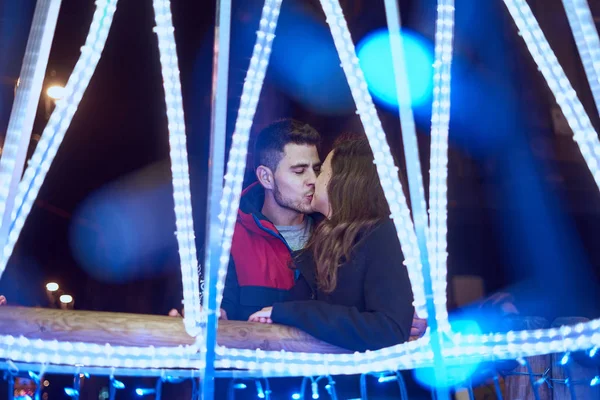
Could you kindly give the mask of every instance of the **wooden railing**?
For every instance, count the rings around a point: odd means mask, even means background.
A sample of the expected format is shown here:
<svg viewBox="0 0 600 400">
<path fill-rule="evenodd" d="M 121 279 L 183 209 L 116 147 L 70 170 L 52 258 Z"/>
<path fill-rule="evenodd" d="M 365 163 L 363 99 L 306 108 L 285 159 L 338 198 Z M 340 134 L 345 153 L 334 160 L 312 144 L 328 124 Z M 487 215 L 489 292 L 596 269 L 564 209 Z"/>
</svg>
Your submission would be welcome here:
<svg viewBox="0 0 600 400">
<path fill-rule="evenodd" d="M 195 341 L 186 332 L 181 318 L 153 315 L 48 309 L 5 306 L 0 308 L 0 335 L 24 336 L 31 339 L 55 340 L 131 346 L 174 346 L 191 344 Z M 217 340 L 219 345 L 241 349 L 284 350 L 292 352 L 347 353 L 350 352 L 321 341 L 295 328 L 274 324 L 263 324 L 238 321 L 219 321 Z"/>
</svg>

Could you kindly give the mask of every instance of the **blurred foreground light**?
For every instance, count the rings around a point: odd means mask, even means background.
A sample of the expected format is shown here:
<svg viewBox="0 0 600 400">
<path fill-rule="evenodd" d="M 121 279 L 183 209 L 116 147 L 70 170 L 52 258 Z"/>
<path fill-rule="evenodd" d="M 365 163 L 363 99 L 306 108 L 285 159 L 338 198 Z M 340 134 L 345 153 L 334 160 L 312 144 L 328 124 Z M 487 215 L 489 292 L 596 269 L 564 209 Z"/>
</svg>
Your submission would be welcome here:
<svg viewBox="0 0 600 400">
<path fill-rule="evenodd" d="M 368 85 L 368 89 L 376 99 L 391 107 L 398 107 L 398 102 L 396 88 L 396 81 L 393 68 L 389 32 L 385 29 L 380 29 L 369 34 L 357 44 L 357 54 Z M 402 38 L 407 72 L 410 84 L 411 106 L 418 107 L 428 103 L 432 95 L 433 69 L 433 53 L 427 40 L 416 33 L 403 29 Z"/>
<path fill-rule="evenodd" d="M 46 284 L 46 287 L 47 291 L 52 292 L 54 292 L 58 290 L 59 289 L 59 285 L 57 283 L 53 282 L 50 282 Z"/>
<path fill-rule="evenodd" d="M 65 88 L 61 86 L 56 85 L 54 86 L 50 86 L 46 92 L 46 93 L 51 99 L 58 100 L 62 99 L 65 94 Z"/>
<path fill-rule="evenodd" d="M 47 92 L 48 97 L 53 98 L 51 99 L 57 100 L 61 99 L 64 95 L 65 88 L 61 86 L 55 85 L 48 88 L 46 94 Z"/>
<path fill-rule="evenodd" d="M 72 302 L 73 300 L 72 296 L 67 294 L 63 294 L 65 295 L 61 295 L 59 299 L 61 303 L 66 304 L 68 304 Z"/>
</svg>

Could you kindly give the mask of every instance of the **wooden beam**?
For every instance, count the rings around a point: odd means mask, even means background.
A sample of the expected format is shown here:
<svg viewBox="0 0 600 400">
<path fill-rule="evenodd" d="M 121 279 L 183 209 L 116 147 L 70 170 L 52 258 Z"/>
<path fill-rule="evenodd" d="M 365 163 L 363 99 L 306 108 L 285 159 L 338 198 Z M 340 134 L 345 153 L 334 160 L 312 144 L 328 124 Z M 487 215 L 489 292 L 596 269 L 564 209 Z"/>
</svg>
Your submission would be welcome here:
<svg viewBox="0 0 600 400">
<path fill-rule="evenodd" d="M 0 308 L 0 335 L 24 336 L 31 339 L 54 340 L 130 346 L 174 346 L 191 344 L 195 341 L 186 332 L 181 318 L 152 315 L 86 311 L 82 311 L 4 306 Z M 263 324 L 240 321 L 219 321 L 217 340 L 219 345 L 241 349 L 284 350 L 292 352 L 338 353 L 350 353 L 350 351 L 339 348 L 321 341 L 295 328 L 274 324 Z"/>
</svg>

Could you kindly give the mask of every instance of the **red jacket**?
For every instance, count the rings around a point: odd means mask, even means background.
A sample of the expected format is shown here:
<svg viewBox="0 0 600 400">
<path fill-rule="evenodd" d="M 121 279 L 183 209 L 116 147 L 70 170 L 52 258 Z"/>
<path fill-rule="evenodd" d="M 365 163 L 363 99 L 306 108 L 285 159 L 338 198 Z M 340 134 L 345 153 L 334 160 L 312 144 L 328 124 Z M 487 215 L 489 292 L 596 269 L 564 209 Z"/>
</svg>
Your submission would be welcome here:
<svg viewBox="0 0 600 400">
<path fill-rule="evenodd" d="M 276 228 L 261 212 L 264 201 L 264 188 L 258 183 L 254 183 L 243 191 L 233 237 L 230 261 L 223 296 L 222 307 L 227 313 L 229 319 L 242 320 L 247 320 L 251 314 L 263 308 L 286 299 L 289 291 L 295 284 L 294 272 L 290 267 L 292 260 L 292 252 L 285 241 Z"/>
</svg>

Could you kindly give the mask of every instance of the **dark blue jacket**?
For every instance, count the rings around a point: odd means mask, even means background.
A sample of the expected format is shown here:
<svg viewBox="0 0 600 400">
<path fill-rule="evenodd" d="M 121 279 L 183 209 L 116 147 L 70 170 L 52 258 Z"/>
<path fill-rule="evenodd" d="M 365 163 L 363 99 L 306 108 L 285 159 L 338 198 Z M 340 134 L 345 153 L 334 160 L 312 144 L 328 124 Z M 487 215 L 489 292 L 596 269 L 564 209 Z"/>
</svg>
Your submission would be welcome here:
<svg viewBox="0 0 600 400">
<path fill-rule="evenodd" d="M 393 221 L 387 220 L 378 224 L 358 240 L 349 260 L 338 269 L 337 285 L 332 293 L 323 293 L 317 286 L 315 274 L 315 264 L 312 254 L 305 252 L 296 261 L 296 266 L 300 271 L 300 277 L 290 293 L 289 301 L 274 304 L 271 317 L 274 323 L 284 324 L 298 328 L 319 339 L 340 347 L 355 351 L 375 350 L 408 341 L 414 312 L 412 291 L 407 270 L 403 263 L 403 257 Z"/>
</svg>

